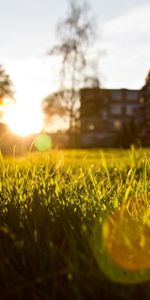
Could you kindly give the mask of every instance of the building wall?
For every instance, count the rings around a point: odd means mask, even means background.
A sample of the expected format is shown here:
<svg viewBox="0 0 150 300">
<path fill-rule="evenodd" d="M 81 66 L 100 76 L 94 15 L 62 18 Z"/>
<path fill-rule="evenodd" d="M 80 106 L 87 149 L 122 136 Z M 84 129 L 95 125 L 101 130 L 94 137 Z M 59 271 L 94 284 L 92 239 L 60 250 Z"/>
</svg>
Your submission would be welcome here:
<svg viewBox="0 0 150 300">
<path fill-rule="evenodd" d="M 119 137 L 121 138 L 121 134 L 127 126 L 133 124 L 137 117 L 137 111 L 141 109 L 142 105 L 140 101 L 141 94 L 140 90 L 116 89 L 112 89 L 86 88 L 81 90 L 80 95 L 81 105 L 80 110 L 81 132 L 81 142 L 82 146 L 113 146 Z"/>
</svg>

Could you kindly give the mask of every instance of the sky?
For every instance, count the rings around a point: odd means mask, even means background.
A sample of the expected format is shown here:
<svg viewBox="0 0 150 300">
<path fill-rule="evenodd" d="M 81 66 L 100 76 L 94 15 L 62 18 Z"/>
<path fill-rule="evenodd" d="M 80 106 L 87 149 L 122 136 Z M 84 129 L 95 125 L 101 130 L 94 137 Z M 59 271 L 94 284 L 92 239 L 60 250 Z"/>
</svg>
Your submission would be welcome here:
<svg viewBox="0 0 150 300">
<path fill-rule="evenodd" d="M 55 31 L 58 21 L 64 18 L 67 10 L 68 2 L 65 0 L 0 0 L 0 64 L 2 64 L 10 75 L 14 84 L 16 93 L 15 95 L 18 102 L 25 106 L 30 105 L 31 111 L 37 109 L 40 105 L 43 98 L 54 91 L 58 90 L 58 78 L 59 80 L 57 61 L 51 59 L 46 55 L 48 51 L 55 43 L 56 39 Z M 149 32 L 150 24 L 150 0 L 90 0 L 91 13 L 97 21 L 97 25 L 95 29 L 99 37 L 96 42 L 96 49 L 105 51 L 105 55 L 100 55 L 100 66 L 101 84 L 106 88 L 141 88 L 150 67 L 150 36 Z"/>
</svg>

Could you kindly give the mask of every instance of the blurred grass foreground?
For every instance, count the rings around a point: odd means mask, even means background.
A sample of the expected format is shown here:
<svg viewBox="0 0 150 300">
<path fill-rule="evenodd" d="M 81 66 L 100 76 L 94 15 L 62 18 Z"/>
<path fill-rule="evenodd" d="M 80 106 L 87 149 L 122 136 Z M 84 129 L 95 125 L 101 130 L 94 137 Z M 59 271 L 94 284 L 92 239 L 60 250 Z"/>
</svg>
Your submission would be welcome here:
<svg viewBox="0 0 150 300">
<path fill-rule="evenodd" d="M 0 299 L 32 299 L 36 300 L 55 299 L 146 299 L 150 297 L 150 227 L 150 155 L 149 150 L 140 148 L 136 150 L 132 146 L 131 150 L 114 150 L 108 149 L 104 151 L 98 150 L 53 150 L 42 153 L 29 154 L 23 157 L 0 157 L 0 263 Z"/>
</svg>

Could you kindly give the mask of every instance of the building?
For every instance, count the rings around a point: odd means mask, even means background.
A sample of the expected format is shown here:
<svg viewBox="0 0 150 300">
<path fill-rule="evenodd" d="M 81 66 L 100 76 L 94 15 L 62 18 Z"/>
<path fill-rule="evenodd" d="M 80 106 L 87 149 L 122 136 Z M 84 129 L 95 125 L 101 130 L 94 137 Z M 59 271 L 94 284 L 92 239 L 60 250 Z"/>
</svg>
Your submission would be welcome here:
<svg viewBox="0 0 150 300">
<path fill-rule="evenodd" d="M 143 104 L 141 100 L 141 90 L 117 89 L 111 89 L 89 88 L 85 88 L 80 90 L 80 108 L 81 142 L 81 146 L 86 147 L 99 146 L 106 147 L 117 146 L 121 145 L 126 146 L 131 143 L 140 123 L 140 115 L 138 112 L 142 110 Z"/>
</svg>

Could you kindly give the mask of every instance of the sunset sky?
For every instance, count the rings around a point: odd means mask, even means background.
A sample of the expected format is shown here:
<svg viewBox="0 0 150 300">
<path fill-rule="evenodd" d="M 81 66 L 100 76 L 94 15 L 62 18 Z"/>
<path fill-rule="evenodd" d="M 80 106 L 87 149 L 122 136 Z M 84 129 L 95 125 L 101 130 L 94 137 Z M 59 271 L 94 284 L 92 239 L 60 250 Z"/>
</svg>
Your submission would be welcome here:
<svg viewBox="0 0 150 300">
<path fill-rule="evenodd" d="M 15 86 L 17 101 L 26 107 L 27 103 L 33 110 L 38 109 L 42 98 L 53 91 L 57 90 L 58 84 L 58 68 L 55 60 L 52 60 L 46 57 L 47 50 L 55 43 L 55 28 L 57 23 L 60 18 L 64 18 L 67 7 L 67 1 L 63 0 L 25 0 L 0 0 L 0 62 L 11 76 Z M 107 88 L 118 88 L 122 87 L 129 88 L 141 88 L 144 82 L 144 80 L 150 66 L 150 36 L 149 32 L 150 24 L 150 5 L 149 0 L 91 0 L 89 3 L 91 7 L 91 13 L 96 16 L 99 26 L 95 29 L 101 34 L 96 46 L 98 49 L 106 51 L 106 55 L 100 59 L 100 73 L 103 86 Z"/>
</svg>

